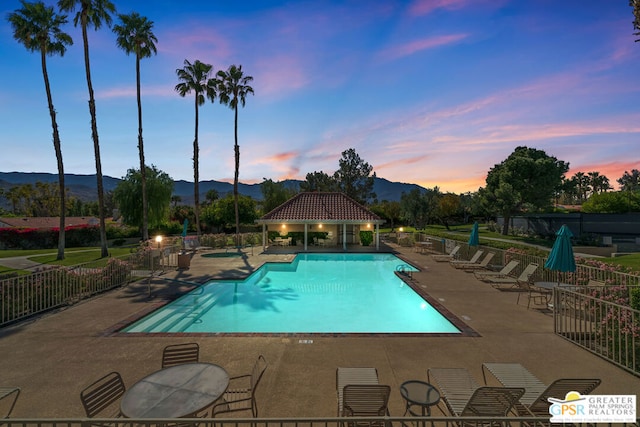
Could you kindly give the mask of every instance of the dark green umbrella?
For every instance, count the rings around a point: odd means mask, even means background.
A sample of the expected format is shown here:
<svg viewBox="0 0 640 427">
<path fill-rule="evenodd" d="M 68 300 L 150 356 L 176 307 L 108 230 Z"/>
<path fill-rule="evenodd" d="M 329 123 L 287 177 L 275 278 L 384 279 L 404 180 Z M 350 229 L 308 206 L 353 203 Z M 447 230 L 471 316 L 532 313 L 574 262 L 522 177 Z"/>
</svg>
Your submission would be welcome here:
<svg viewBox="0 0 640 427">
<path fill-rule="evenodd" d="M 571 238 L 573 235 L 567 226 L 564 224 L 556 234 L 557 236 L 552 249 L 544 265 L 546 269 L 562 272 L 576 272 L 576 266 L 571 242 Z"/>
<path fill-rule="evenodd" d="M 478 223 L 479 222 L 475 221 L 471 233 L 469 237 L 468 244 L 470 246 L 479 246 L 478 224 Z"/>
</svg>

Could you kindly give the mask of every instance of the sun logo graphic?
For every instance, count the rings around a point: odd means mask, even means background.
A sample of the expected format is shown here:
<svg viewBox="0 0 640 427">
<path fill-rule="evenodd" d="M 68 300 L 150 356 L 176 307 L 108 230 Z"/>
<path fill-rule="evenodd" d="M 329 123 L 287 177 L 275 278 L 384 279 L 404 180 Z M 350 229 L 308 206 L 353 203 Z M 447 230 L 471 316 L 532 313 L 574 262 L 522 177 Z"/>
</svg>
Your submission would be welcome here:
<svg viewBox="0 0 640 427">
<path fill-rule="evenodd" d="M 549 408 L 549 412 L 552 417 L 550 422 L 555 422 L 560 418 L 564 419 L 567 417 L 571 418 L 585 414 L 585 408 L 584 404 L 585 398 L 575 391 L 569 391 L 566 395 L 564 400 L 553 398 L 547 398 L 551 405 Z"/>
<path fill-rule="evenodd" d="M 636 418 L 636 395 L 582 395 L 576 391 L 571 391 L 566 394 L 564 399 L 548 398 L 550 404 L 549 411 L 551 416 L 550 423 L 571 423 L 594 422 L 612 423 L 617 422 L 635 422 Z"/>
</svg>

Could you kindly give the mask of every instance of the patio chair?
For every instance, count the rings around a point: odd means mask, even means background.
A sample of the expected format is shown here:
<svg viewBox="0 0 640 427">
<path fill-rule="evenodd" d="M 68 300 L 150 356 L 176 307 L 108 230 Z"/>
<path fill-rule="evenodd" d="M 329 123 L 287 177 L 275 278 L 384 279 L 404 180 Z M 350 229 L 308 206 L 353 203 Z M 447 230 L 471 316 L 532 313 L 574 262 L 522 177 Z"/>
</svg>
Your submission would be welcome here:
<svg viewBox="0 0 640 427">
<path fill-rule="evenodd" d="M 379 383 L 377 369 L 369 367 L 338 367 L 336 370 L 336 390 L 337 394 L 338 416 L 342 416 L 344 403 L 343 394 L 345 386 L 350 385 L 378 385 Z"/>
<path fill-rule="evenodd" d="M 504 266 L 500 271 L 474 271 L 475 277 L 479 280 L 484 281 L 487 279 L 494 278 L 507 277 L 515 268 L 519 264 L 519 260 L 512 260 Z"/>
<path fill-rule="evenodd" d="M 80 398 L 86 414 L 90 418 L 94 418 L 98 416 L 101 418 L 119 418 L 123 416 L 120 410 L 120 401 L 126 390 L 126 388 L 120 373 L 113 371 L 97 380 L 81 391 Z"/>
<path fill-rule="evenodd" d="M 0 401 L 13 395 L 13 399 L 7 412 L 2 418 L 9 418 L 15 406 L 21 391 L 21 389 L 17 387 L 0 387 Z"/>
<path fill-rule="evenodd" d="M 535 376 L 527 369 L 519 363 L 483 363 L 482 367 L 484 383 L 487 384 L 487 372 L 494 376 L 502 386 L 509 387 L 522 387 L 526 390 L 524 394 L 520 399 L 520 403 L 524 405 L 531 405 L 548 386 Z"/>
<path fill-rule="evenodd" d="M 480 386 L 466 368 L 429 368 L 428 373 L 428 382 L 437 384 L 442 398 L 452 416 L 483 417 L 504 417 L 509 413 L 525 392 L 523 387 L 500 387 Z"/>
<path fill-rule="evenodd" d="M 260 355 L 255 362 L 251 373 L 233 377 L 230 378 L 229 386 L 220 401 L 212 406 L 211 412 L 212 418 L 220 414 L 225 413 L 241 411 L 250 411 L 255 419 L 258 415 L 258 408 L 256 398 L 256 394 L 257 388 L 268 365 L 263 355 Z"/>
<path fill-rule="evenodd" d="M 163 351 L 162 360 L 162 369 L 185 363 L 195 363 L 199 362 L 199 345 L 196 343 L 186 343 L 182 344 L 178 344 L 166 346 Z"/>
<path fill-rule="evenodd" d="M 454 266 L 459 265 L 467 265 L 477 263 L 481 256 L 484 252 L 484 250 L 477 250 L 471 258 L 472 259 L 466 260 L 451 260 L 449 261 L 450 265 Z"/>
<path fill-rule="evenodd" d="M 538 267 L 538 263 L 530 263 L 522 272 L 517 278 L 511 277 L 494 277 L 488 278 L 484 281 L 489 283 L 495 288 L 501 290 L 509 290 L 518 289 L 522 283 L 529 283 L 530 277 L 534 274 Z"/>
<path fill-rule="evenodd" d="M 390 386 L 375 384 L 370 385 L 360 384 L 347 384 L 343 390 L 343 398 L 342 413 L 338 415 L 345 417 L 371 417 L 388 415 L 388 402 L 390 394 Z M 371 426 L 378 426 L 382 427 L 385 421 L 367 423 L 363 422 L 353 423 L 350 422 L 346 425 L 353 426 L 360 426 L 364 425 Z"/>
<path fill-rule="evenodd" d="M 463 270 L 467 272 L 472 272 L 478 270 L 483 270 L 488 268 L 489 263 L 496 254 L 493 252 L 488 252 L 480 263 L 468 263 L 452 264 L 453 267 Z"/>
<path fill-rule="evenodd" d="M 448 262 L 457 258 L 457 254 L 460 249 L 460 245 L 458 245 L 453 248 L 449 254 L 432 254 L 431 257 L 434 260 L 438 262 Z"/>
</svg>

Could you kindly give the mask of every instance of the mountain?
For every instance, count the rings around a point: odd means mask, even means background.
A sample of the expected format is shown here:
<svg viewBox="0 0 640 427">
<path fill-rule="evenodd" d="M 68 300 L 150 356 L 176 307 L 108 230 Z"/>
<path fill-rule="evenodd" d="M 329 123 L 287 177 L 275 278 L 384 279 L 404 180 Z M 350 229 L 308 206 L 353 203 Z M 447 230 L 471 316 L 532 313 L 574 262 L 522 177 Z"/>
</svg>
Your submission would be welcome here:
<svg viewBox="0 0 640 427">
<path fill-rule="evenodd" d="M 70 194 L 84 201 L 93 201 L 97 199 L 96 188 L 97 184 L 95 175 L 65 174 L 65 184 Z M 47 173 L 17 172 L 0 172 L 0 189 L 8 189 L 16 185 L 31 184 L 38 182 L 57 183 L 58 178 L 57 174 Z M 392 182 L 383 178 L 376 177 L 374 183 L 374 191 L 377 195 L 378 200 L 399 201 L 402 193 L 407 193 L 415 189 L 426 192 L 426 189 L 416 184 Z M 209 180 L 211 181 L 200 181 L 200 191 L 203 197 L 210 189 L 215 189 L 221 197 L 233 192 L 233 187 L 231 183 Z M 193 182 L 178 179 L 174 184 L 174 194 L 182 198 L 183 203 L 193 203 Z M 246 195 L 258 200 L 263 199 L 259 184 L 247 184 L 239 183 L 238 187 L 240 194 Z M 121 180 L 108 176 L 103 176 L 104 192 L 113 191 Z M 298 190 L 301 180 L 285 180 L 283 185 Z"/>
</svg>

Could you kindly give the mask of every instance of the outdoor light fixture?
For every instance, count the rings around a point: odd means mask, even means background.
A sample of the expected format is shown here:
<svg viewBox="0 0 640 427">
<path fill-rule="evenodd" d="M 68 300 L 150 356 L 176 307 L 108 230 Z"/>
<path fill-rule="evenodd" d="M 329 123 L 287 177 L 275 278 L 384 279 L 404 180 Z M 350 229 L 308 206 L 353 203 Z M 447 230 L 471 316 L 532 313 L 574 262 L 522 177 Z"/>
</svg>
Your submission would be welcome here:
<svg viewBox="0 0 640 427">
<path fill-rule="evenodd" d="M 159 235 L 155 237 L 155 241 L 157 242 L 158 246 L 159 249 L 160 247 L 162 242 L 162 238 L 163 239 L 161 235 Z"/>
</svg>

